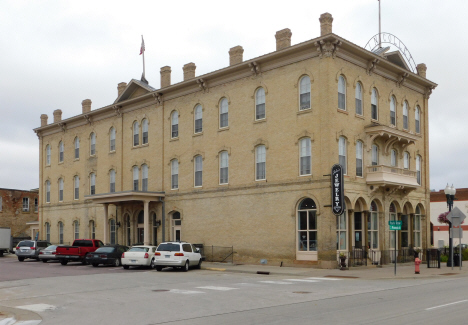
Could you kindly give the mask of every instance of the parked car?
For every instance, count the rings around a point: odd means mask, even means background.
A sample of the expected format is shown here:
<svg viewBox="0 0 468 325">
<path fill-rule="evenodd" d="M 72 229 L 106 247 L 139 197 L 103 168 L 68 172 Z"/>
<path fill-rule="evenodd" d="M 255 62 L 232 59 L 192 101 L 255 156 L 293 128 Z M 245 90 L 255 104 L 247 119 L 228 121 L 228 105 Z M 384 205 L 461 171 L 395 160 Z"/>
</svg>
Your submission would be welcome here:
<svg viewBox="0 0 468 325">
<path fill-rule="evenodd" d="M 468 244 L 463 244 L 462 242 L 461 246 L 461 249 L 464 250 L 468 248 Z M 455 247 L 458 249 L 460 248 L 460 244 Z"/>
<path fill-rule="evenodd" d="M 45 263 L 50 260 L 57 260 L 56 255 L 55 256 L 56 252 L 57 245 L 51 245 L 40 251 L 38 256 L 40 260 Z"/>
<path fill-rule="evenodd" d="M 116 245 L 105 245 L 107 246 L 100 247 L 95 251 L 86 255 L 86 260 L 87 264 L 91 264 L 93 267 L 97 267 L 100 264 L 108 265 L 112 265 L 117 267 L 121 265 L 121 258 L 122 254 L 128 250 L 128 246 Z"/>
<path fill-rule="evenodd" d="M 15 254 L 17 255 L 19 261 L 21 262 L 28 258 L 39 260 L 39 253 L 44 249 L 51 245 L 51 244 L 46 241 L 40 240 L 37 241 L 33 240 L 24 240 L 20 242 L 19 242 L 16 248 Z"/>
<path fill-rule="evenodd" d="M 67 265 L 68 261 L 81 262 L 82 264 L 86 264 L 86 255 L 93 252 L 100 247 L 105 245 L 100 240 L 92 239 L 75 239 L 72 246 L 65 245 L 61 245 L 56 248 L 56 256 L 62 265 Z"/>
<path fill-rule="evenodd" d="M 139 246 L 133 246 L 127 251 L 122 254 L 121 259 L 122 265 L 124 269 L 129 269 L 130 266 L 149 266 L 154 269 L 154 261 L 155 253 L 157 246 L 137 245 Z"/>
<path fill-rule="evenodd" d="M 200 253 L 198 248 L 195 248 L 192 244 L 185 242 L 164 242 L 159 245 L 156 251 L 155 256 L 155 260 L 154 264 L 157 271 L 161 271 L 164 267 L 168 267 L 179 268 L 186 272 L 192 266 L 197 268 L 201 268 L 202 261 L 202 257 Z"/>
</svg>

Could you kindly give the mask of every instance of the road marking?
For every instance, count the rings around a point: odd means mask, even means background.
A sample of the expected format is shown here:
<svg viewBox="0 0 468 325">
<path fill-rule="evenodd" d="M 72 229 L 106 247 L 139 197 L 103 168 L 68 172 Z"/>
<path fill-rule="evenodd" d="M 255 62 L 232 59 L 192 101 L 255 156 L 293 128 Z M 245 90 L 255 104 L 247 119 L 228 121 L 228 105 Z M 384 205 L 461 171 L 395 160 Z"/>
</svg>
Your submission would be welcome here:
<svg viewBox="0 0 468 325">
<path fill-rule="evenodd" d="M 317 280 L 321 280 L 336 281 L 343 280 L 341 279 L 335 278 L 331 278 L 315 277 L 310 277 L 306 279 Z"/>
<path fill-rule="evenodd" d="M 198 291 L 183 290 L 175 289 L 171 289 L 170 292 L 180 294 L 199 294 L 204 293 L 206 292 Z"/>
<path fill-rule="evenodd" d="M 238 289 L 238 288 L 225 287 L 211 286 L 206 286 L 202 287 L 197 287 L 197 289 L 206 289 L 211 290 L 226 291 Z"/>
<path fill-rule="evenodd" d="M 273 284 L 292 284 L 291 282 L 277 281 L 259 281 L 260 283 Z"/>
<path fill-rule="evenodd" d="M 316 282 L 320 282 L 316 280 L 300 279 L 283 279 L 286 281 L 290 281 L 303 282 L 307 282 L 311 283 Z"/>
<path fill-rule="evenodd" d="M 464 302 L 467 302 L 468 300 L 462 300 L 460 301 L 459 301 L 447 304 L 437 306 L 424 309 L 426 310 L 426 311 L 439 308 L 447 306 L 456 304 Z"/>
<path fill-rule="evenodd" d="M 56 306 L 51 305 L 47 304 L 31 304 L 33 305 L 16 306 L 16 308 L 28 310 L 36 312 L 41 312 L 49 310 L 53 310 L 56 309 Z"/>
<path fill-rule="evenodd" d="M 12 324 L 19 325 L 36 325 L 41 323 L 43 321 L 41 320 L 32 320 L 22 321 L 16 322 L 16 319 L 14 318 L 5 318 L 0 320 L 0 325 L 14 325 Z"/>
</svg>

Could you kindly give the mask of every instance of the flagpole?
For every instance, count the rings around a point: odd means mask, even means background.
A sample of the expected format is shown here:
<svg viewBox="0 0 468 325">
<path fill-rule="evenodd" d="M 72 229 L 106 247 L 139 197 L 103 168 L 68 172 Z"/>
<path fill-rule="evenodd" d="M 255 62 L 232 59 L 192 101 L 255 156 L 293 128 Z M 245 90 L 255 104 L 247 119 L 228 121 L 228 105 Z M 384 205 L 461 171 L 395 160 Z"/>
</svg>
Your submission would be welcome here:
<svg viewBox="0 0 468 325">
<path fill-rule="evenodd" d="M 382 1 L 378 0 L 379 2 L 379 48 L 383 47 L 381 45 L 381 2 Z"/>
<path fill-rule="evenodd" d="M 145 75 L 145 60 L 144 51 L 145 53 L 144 42 L 143 36 L 142 34 L 142 39 L 143 49 L 142 53 L 143 59 L 143 76 L 146 80 Z"/>
</svg>

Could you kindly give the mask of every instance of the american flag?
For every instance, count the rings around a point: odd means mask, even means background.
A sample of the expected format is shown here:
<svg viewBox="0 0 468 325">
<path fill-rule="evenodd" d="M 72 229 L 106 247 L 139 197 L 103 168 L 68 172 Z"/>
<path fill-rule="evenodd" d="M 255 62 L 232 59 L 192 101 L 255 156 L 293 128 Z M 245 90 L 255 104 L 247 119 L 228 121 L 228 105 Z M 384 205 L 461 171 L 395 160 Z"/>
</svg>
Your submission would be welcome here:
<svg viewBox="0 0 468 325">
<path fill-rule="evenodd" d="M 145 45 L 144 40 L 142 35 L 142 42 L 140 51 L 140 55 L 142 55 L 144 53 L 145 49 Z"/>
</svg>

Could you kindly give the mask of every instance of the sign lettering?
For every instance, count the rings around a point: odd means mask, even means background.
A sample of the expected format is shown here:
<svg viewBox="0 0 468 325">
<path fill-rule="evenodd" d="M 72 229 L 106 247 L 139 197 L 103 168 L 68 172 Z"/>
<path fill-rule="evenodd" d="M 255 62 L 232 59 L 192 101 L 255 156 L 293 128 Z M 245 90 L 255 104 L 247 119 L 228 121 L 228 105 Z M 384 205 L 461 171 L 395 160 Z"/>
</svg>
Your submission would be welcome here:
<svg viewBox="0 0 468 325">
<path fill-rule="evenodd" d="M 344 211 L 344 198 L 343 175 L 343 170 L 340 164 L 333 165 L 331 175 L 332 173 L 332 210 L 335 215 L 341 215 Z"/>
</svg>

